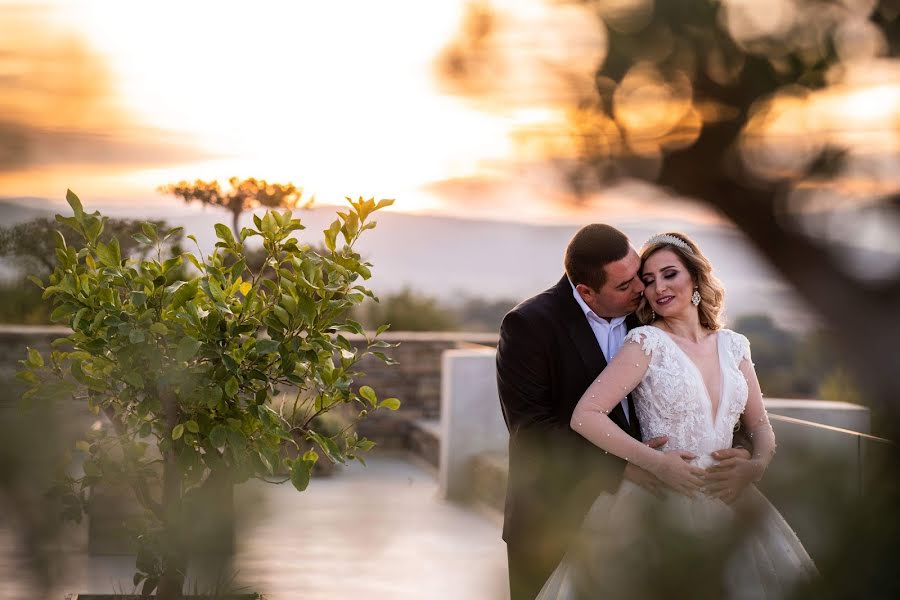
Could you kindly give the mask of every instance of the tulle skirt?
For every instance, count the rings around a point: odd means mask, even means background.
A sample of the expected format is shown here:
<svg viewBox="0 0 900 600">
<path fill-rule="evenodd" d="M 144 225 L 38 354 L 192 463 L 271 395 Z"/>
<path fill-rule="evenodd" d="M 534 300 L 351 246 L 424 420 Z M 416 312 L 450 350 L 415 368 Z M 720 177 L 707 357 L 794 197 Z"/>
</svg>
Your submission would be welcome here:
<svg viewBox="0 0 900 600">
<path fill-rule="evenodd" d="M 726 598 L 730 600 L 784 598 L 799 584 L 817 576 L 816 568 L 797 536 L 771 503 L 752 485 L 731 505 L 704 495 L 691 498 L 672 493 L 660 500 L 626 479 L 615 494 L 603 494 L 595 502 L 585 520 L 577 540 L 542 589 L 537 600 L 572 600 L 597 597 L 607 598 Z"/>
</svg>

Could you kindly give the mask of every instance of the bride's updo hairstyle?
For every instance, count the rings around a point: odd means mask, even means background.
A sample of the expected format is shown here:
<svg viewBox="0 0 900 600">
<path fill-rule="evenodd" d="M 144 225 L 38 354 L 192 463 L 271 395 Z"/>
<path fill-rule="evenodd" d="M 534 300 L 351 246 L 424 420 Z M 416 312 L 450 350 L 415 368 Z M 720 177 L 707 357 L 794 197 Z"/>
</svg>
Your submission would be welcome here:
<svg viewBox="0 0 900 600">
<path fill-rule="evenodd" d="M 724 324 L 720 318 L 724 302 L 724 289 L 721 283 L 714 275 L 711 263 L 702 253 L 696 243 L 688 236 L 682 233 L 671 232 L 654 236 L 641 248 L 641 267 L 639 274 L 643 275 L 643 268 L 648 258 L 658 251 L 665 249 L 672 251 L 680 260 L 691 276 L 700 295 L 701 299 L 698 309 L 700 324 L 710 330 L 717 330 L 722 328 Z M 653 312 L 648 300 L 644 297 L 635 313 L 643 325 L 653 322 Z"/>
</svg>

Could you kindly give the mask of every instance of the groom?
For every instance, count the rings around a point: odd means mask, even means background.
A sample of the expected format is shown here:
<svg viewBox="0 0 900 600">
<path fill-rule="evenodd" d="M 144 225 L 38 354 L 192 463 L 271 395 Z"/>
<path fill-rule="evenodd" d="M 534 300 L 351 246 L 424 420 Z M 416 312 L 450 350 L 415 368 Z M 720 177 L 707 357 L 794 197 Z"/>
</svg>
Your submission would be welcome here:
<svg viewBox="0 0 900 600">
<path fill-rule="evenodd" d="M 633 313 L 640 303 L 644 287 L 638 275 L 641 260 L 625 235 L 609 225 L 591 224 L 578 231 L 565 250 L 565 274 L 555 286 L 517 305 L 503 320 L 497 354 L 497 383 L 503 414 L 510 433 L 509 470 L 503 537 L 507 544 L 511 600 L 533 600 L 564 555 L 592 503 L 603 491 L 614 493 L 624 477 L 659 495 L 664 485 L 651 474 L 601 450 L 570 429 L 570 419 L 578 400 L 619 349 L 628 330 L 639 325 Z M 624 398 L 608 416 L 634 438 L 641 440 L 640 426 L 631 398 Z M 727 470 L 717 474 L 719 487 L 736 489 L 745 484 Z M 717 459 L 749 460 L 746 450 L 730 449 L 720 451 Z M 667 441 L 664 437 L 647 441 L 655 449 Z"/>
</svg>

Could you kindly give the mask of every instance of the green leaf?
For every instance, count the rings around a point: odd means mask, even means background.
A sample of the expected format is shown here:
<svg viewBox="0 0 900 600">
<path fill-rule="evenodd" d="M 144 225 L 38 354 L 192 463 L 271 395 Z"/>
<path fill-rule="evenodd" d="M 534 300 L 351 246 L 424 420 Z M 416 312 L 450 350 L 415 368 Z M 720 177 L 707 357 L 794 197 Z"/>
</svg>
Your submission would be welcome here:
<svg viewBox="0 0 900 600">
<path fill-rule="evenodd" d="M 229 227 L 225 225 L 217 222 L 214 226 L 218 238 L 226 242 L 229 246 L 233 246 L 235 242 L 232 231 Z"/>
<path fill-rule="evenodd" d="M 142 222 L 141 225 L 142 232 L 149 238 L 155 241 L 157 238 L 157 232 L 156 228 L 152 223 L 146 222 Z"/>
<path fill-rule="evenodd" d="M 159 322 L 152 324 L 149 328 L 150 332 L 160 335 L 166 335 L 170 332 L 168 328 L 164 323 Z"/>
<path fill-rule="evenodd" d="M 305 491 L 309 485 L 312 467 L 315 463 L 312 461 L 305 460 L 294 461 L 291 472 L 291 482 L 298 491 Z"/>
<path fill-rule="evenodd" d="M 274 313 L 278 319 L 283 325 L 288 326 L 290 321 L 290 317 L 286 310 L 280 306 L 276 305 L 272 309 Z"/>
<path fill-rule="evenodd" d="M 42 356 L 40 352 L 32 348 L 28 348 L 27 351 L 28 355 L 27 364 L 34 368 L 39 368 L 44 366 L 44 361 Z"/>
<path fill-rule="evenodd" d="M 273 353 L 278 351 L 279 346 L 279 342 L 274 340 L 266 339 L 262 339 L 257 341 L 255 347 L 258 354 L 268 354 Z"/>
<path fill-rule="evenodd" d="M 183 436 L 184 430 L 184 425 L 179 422 L 172 430 L 171 436 L 172 440 L 177 440 Z"/>
<path fill-rule="evenodd" d="M 198 286 L 198 280 L 192 280 L 190 282 L 179 284 L 173 295 L 171 306 L 172 310 L 176 310 L 183 305 L 196 297 Z"/>
<path fill-rule="evenodd" d="M 312 323 L 316 314 L 316 303 L 311 297 L 301 294 L 298 298 L 297 307 L 297 311 L 301 318 L 306 323 Z"/>
<path fill-rule="evenodd" d="M 122 375 L 122 377 L 125 381 L 133 386 L 138 388 L 142 388 L 144 383 L 143 379 L 139 373 L 133 371 L 129 371 Z"/>
<path fill-rule="evenodd" d="M 237 394 L 239 387 L 238 380 L 234 377 L 230 377 L 226 382 L 224 388 L 225 393 L 229 398 L 233 398 Z"/>
<path fill-rule="evenodd" d="M 400 364 L 396 360 L 388 356 L 382 352 L 375 351 L 375 352 L 370 353 L 387 365 L 393 365 Z"/>
<path fill-rule="evenodd" d="M 222 357 L 224 363 L 227 370 L 231 372 L 237 372 L 239 369 L 239 363 L 235 358 L 228 354 L 223 354 Z"/>
<path fill-rule="evenodd" d="M 212 444 L 217 448 L 223 448 L 226 443 L 226 428 L 221 425 L 217 425 L 212 428 L 209 434 L 209 439 Z"/>
<path fill-rule="evenodd" d="M 204 268 L 198 259 L 192 253 L 186 252 L 182 254 L 194 265 L 194 266 L 198 271 L 203 272 Z"/>
<path fill-rule="evenodd" d="M 116 254 L 111 245 L 107 245 L 102 243 L 98 243 L 95 249 L 97 256 L 102 264 L 108 267 L 115 267 L 119 266 L 119 262 L 117 259 Z"/>
<path fill-rule="evenodd" d="M 271 459 L 261 450 L 257 452 L 257 455 L 270 475 L 274 473 L 274 467 Z"/>
<path fill-rule="evenodd" d="M 219 282 L 212 277 L 207 277 L 202 280 L 200 284 L 205 293 L 215 302 L 226 303 L 226 298 L 223 289 Z"/>
<path fill-rule="evenodd" d="M 391 324 L 387 323 L 382 325 L 377 328 L 376 332 L 376 336 L 380 335 L 386 331 L 391 327 Z"/>
<path fill-rule="evenodd" d="M 380 407 L 387 408 L 393 411 L 399 410 L 401 404 L 399 398 L 393 398 L 388 398 L 382 401 L 378 406 Z"/>
<path fill-rule="evenodd" d="M 208 408 L 213 409 L 217 407 L 223 396 L 222 388 L 217 385 L 215 385 L 206 390 L 206 404 Z"/>
<path fill-rule="evenodd" d="M 184 230 L 184 228 L 179 226 L 171 229 L 167 232 L 163 239 L 163 242 L 167 240 L 171 237 L 180 235 Z"/>
<path fill-rule="evenodd" d="M 176 359 L 179 361 L 188 361 L 195 355 L 200 348 L 202 344 L 201 342 L 193 338 L 187 336 L 182 338 L 178 345 L 176 352 Z"/>
<path fill-rule="evenodd" d="M 194 433 L 199 433 L 199 426 L 196 421 L 190 420 L 185 423 L 185 427 L 189 432 Z"/>
<path fill-rule="evenodd" d="M 132 238 L 139 243 L 145 245 L 151 245 L 153 244 L 152 240 L 142 233 L 136 233 L 132 234 Z"/>
<path fill-rule="evenodd" d="M 83 207 L 78 197 L 75 193 L 70 190 L 67 190 L 66 197 L 67 202 L 73 210 L 76 218 L 80 220 L 84 214 Z"/>
<path fill-rule="evenodd" d="M 362 386 L 359 390 L 359 395 L 368 401 L 374 406 L 378 405 L 377 404 L 377 397 L 375 391 L 369 386 Z"/>
<path fill-rule="evenodd" d="M 73 330 L 77 330 L 80 323 L 85 314 L 87 313 L 88 309 L 87 307 L 82 307 L 76 314 L 73 320 L 71 327 Z"/>
<path fill-rule="evenodd" d="M 339 232 L 340 232 L 341 226 L 340 222 L 336 220 L 331 225 L 328 229 L 324 230 L 325 239 L 326 247 L 333 252 L 335 251 L 336 243 L 336 239 Z"/>
</svg>

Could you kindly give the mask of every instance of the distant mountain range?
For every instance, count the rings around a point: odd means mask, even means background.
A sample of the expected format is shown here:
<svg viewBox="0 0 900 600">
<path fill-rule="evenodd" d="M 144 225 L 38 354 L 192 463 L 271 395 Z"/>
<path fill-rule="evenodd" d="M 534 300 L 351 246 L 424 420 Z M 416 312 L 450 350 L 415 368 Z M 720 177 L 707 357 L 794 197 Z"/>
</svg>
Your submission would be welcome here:
<svg viewBox="0 0 900 600">
<path fill-rule="evenodd" d="M 479 220 L 383 211 L 377 214 L 378 227 L 364 235 L 358 248 L 374 265 L 370 287 L 382 295 L 407 288 L 436 297 L 441 303 L 452 304 L 472 296 L 490 299 L 523 299 L 554 284 L 562 274 L 562 256 L 567 242 L 578 229 L 579 225 L 538 225 L 512 222 Z M 726 285 L 727 315 L 734 317 L 744 314 L 770 313 L 781 325 L 801 330 L 812 324 L 812 318 L 793 293 L 752 248 L 742 234 L 731 228 L 668 220 L 645 219 L 626 221 L 610 221 L 639 245 L 650 236 L 661 231 L 682 231 L 692 236 L 712 260 L 718 276 Z M 211 250 L 215 241 L 213 226 L 216 222 L 230 223 L 230 214 L 222 210 L 167 206 L 156 210 L 145 205 L 99 207 L 103 214 L 121 218 L 145 218 L 164 219 L 173 226 L 179 225 L 197 237 L 204 252 Z M 70 212 L 67 205 L 38 198 L 0 198 L 0 223 L 6 226 L 38 217 Z M 321 232 L 334 218 L 335 207 L 321 206 L 298 214 L 308 228 L 300 236 L 309 241 L 321 240 Z M 251 215 L 245 215 L 241 223 L 251 223 Z"/>
</svg>

